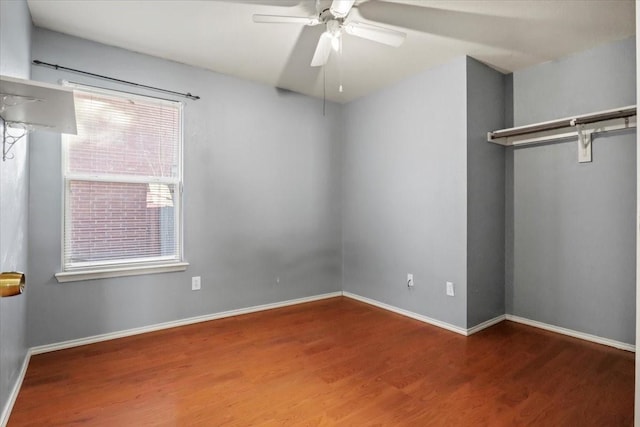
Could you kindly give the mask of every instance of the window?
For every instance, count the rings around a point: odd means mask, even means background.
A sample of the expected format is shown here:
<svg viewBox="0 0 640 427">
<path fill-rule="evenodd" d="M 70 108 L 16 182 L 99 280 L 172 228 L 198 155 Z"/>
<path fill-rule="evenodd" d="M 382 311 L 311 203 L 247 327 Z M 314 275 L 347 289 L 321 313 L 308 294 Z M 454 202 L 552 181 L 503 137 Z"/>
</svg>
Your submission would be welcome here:
<svg viewBox="0 0 640 427">
<path fill-rule="evenodd" d="M 63 135 L 64 217 L 63 272 L 56 275 L 59 281 L 78 280 L 162 271 L 184 270 L 186 266 L 182 259 L 181 218 L 182 160 L 182 103 L 78 86 L 74 92 L 78 135 Z"/>
</svg>

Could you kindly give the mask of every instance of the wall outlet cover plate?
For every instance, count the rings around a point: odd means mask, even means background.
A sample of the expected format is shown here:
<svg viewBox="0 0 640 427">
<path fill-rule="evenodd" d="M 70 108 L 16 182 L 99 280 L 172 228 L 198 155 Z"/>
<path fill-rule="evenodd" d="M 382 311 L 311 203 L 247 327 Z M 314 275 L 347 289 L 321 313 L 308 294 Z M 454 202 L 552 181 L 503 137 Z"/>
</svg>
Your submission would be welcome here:
<svg viewBox="0 0 640 427">
<path fill-rule="evenodd" d="M 449 296 L 455 296 L 454 286 L 453 282 L 446 282 L 446 294 Z"/>
</svg>

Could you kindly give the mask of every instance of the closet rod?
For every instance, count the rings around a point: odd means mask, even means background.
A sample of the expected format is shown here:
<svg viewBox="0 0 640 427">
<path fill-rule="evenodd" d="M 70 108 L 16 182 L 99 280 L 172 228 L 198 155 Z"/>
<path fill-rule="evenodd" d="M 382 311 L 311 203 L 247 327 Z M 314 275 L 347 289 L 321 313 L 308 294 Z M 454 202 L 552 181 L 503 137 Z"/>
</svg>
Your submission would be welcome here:
<svg viewBox="0 0 640 427">
<path fill-rule="evenodd" d="M 115 78 L 85 71 L 49 63 L 37 60 L 33 60 L 33 64 L 35 65 L 68 71 L 89 76 L 133 86 L 151 90 L 169 94 L 181 96 L 193 100 L 200 100 L 199 96 L 192 95 L 191 93 L 183 93 L 166 89 L 146 85 L 128 81 Z"/>
<path fill-rule="evenodd" d="M 493 142 L 497 139 L 534 133 L 572 127 L 620 118 L 625 118 L 637 115 L 636 106 L 628 106 L 620 108 L 593 113 L 581 115 L 570 118 L 566 118 L 517 127 L 493 131 L 488 133 L 488 141 Z"/>
</svg>

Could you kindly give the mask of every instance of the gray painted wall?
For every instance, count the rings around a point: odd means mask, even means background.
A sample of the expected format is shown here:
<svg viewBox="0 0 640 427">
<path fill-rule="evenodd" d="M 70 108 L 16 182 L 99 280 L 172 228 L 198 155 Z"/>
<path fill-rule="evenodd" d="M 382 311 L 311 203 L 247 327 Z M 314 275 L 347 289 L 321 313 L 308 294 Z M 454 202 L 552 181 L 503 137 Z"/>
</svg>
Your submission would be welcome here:
<svg viewBox="0 0 640 427">
<path fill-rule="evenodd" d="M 593 141 L 593 163 L 581 164 L 577 163 L 577 141 L 514 149 L 512 175 L 507 178 L 513 184 L 513 283 L 507 282 L 507 311 L 519 316 L 628 343 L 635 342 L 635 270 L 636 142 L 635 130 L 600 135 Z M 636 79 L 635 56 L 635 39 L 631 38 L 517 72 L 513 75 L 514 121 L 516 126 L 535 122 L 635 104 Z"/>
<path fill-rule="evenodd" d="M 12 151 L 14 158 L 0 163 L 0 271 L 20 271 L 27 272 L 27 222 L 28 178 L 27 139 L 23 139 L 14 146 Z M 27 293 L 9 298 L 0 298 L 0 414 L 3 414 L 9 399 L 9 395 L 15 384 L 26 354 L 26 300 L 29 287 L 27 285 Z M 30 78 L 31 20 L 26 1 L 0 1 L 0 74 L 21 78 Z M 27 273 L 27 284 L 30 285 L 30 275 Z"/>
<path fill-rule="evenodd" d="M 33 37 L 33 58 L 133 81 L 198 94 L 202 100 L 185 102 L 185 251 L 190 267 L 184 272 L 59 284 L 53 276 L 60 268 L 61 224 L 61 196 L 60 136 L 43 133 L 34 134 L 31 145 L 30 250 L 31 293 L 28 303 L 29 345 L 35 346 L 218 312 L 341 290 L 340 151 L 340 105 L 328 103 L 326 117 L 322 117 L 322 101 L 168 61 L 135 53 L 36 28 Z M 34 80 L 56 82 L 61 79 L 107 86 L 106 82 L 35 66 L 32 70 Z M 202 291 L 190 291 L 190 276 L 202 276 Z"/>
<path fill-rule="evenodd" d="M 467 166 L 466 93 L 466 58 L 462 57 L 443 65 L 430 69 L 387 88 L 346 105 L 343 200 L 343 289 L 347 291 L 462 327 L 466 327 Z M 445 281 L 454 281 L 457 293 L 455 298 L 445 296 Z M 415 287 L 410 290 L 406 286 L 407 273 L 414 273 Z"/>
<path fill-rule="evenodd" d="M 504 127 L 505 101 L 503 75 L 471 58 L 460 58 L 447 64 L 424 72 L 346 106 L 343 211 L 343 286 L 344 290 L 461 327 L 467 328 L 504 314 L 504 273 L 505 159 L 504 148 L 486 143 L 486 131 Z M 454 281 L 456 296 L 452 298 L 445 295 L 445 281 Z M 415 288 L 409 290 L 406 285 L 406 273 L 414 273 Z"/>
<path fill-rule="evenodd" d="M 504 278 L 505 262 L 505 148 L 487 142 L 487 131 L 504 128 L 505 104 L 505 75 L 471 58 L 467 58 L 467 98 L 466 102 L 467 114 L 466 126 L 467 132 L 467 327 L 471 327 L 504 314 L 505 310 Z"/>
</svg>

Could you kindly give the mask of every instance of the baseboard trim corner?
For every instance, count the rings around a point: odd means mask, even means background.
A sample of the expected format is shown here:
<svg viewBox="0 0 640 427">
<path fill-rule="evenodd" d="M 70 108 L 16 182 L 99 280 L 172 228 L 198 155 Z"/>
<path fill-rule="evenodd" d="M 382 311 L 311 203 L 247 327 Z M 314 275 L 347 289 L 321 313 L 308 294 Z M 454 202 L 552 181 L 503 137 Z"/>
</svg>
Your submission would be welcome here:
<svg viewBox="0 0 640 427">
<path fill-rule="evenodd" d="M 600 344 L 631 352 L 635 352 L 636 347 L 634 345 L 606 338 L 561 327 L 533 320 L 510 314 L 506 314 L 506 320 L 523 324 L 545 330 Z"/>
<path fill-rule="evenodd" d="M 31 355 L 30 348 L 26 353 L 18 376 L 10 393 L 9 398 L 4 407 L 0 416 L 0 427 L 6 427 L 12 410 L 15 403 L 25 377 L 26 373 L 29 363 Z"/>
<path fill-rule="evenodd" d="M 156 324 L 109 333 L 55 343 L 32 347 L 30 350 L 30 354 L 34 355 L 91 344 L 109 340 L 121 338 L 166 329 L 235 316 L 279 308 L 337 297 L 343 295 L 341 291 L 334 292 L 289 300 L 221 312 L 188 318 Z"/>
<path fill-rule="evenodd" d="M 468 330 L 464 328 L 445 322 L 403 309 L 372 299 L 345 291 L 343 291 L 343 296 L 389 311 L 438 327 L 466 336 L 468 335 Z"/>
<path fill-rule="evenodd" d="M 492 326 L 505 320 L 506 319 L 506 315 L 502 314 L 504 315 L 495 316 L 497 317 L 490 319 L 472 327 L 467 329 L 467 335 L 471 335 L 481 331 Z"/>
</svg>

